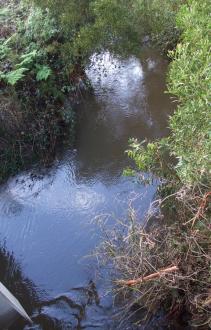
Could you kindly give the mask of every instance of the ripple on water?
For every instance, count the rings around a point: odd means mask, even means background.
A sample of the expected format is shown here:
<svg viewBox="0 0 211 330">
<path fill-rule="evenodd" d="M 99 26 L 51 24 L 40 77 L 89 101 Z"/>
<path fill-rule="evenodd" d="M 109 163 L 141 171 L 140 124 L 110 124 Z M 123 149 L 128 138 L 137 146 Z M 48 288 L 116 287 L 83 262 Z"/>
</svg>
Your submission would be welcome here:
<svg viewBox="0 0 211 330">
<path fill-rule="evenodd" d="M 72 193 L 70 197 L 70 208 L 74 208 L 80 210 L 80 212 L 87 212 L 88 209 L 90 213 L 90 211 L 95 209 L 97 204 L 103 203 L 105 199 L 103 195 L 94 190 L 94 188 L 83 186 L 85 187 L 79 187 L 75 190 Z"/>
</svg>

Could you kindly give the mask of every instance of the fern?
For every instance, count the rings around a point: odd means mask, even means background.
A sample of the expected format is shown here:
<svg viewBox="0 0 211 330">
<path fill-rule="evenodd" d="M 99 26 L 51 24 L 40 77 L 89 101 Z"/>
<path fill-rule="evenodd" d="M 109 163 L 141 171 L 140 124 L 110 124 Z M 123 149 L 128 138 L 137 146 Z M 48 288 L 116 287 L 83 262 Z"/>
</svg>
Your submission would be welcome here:
<svg viewBox="0 0 211 330">
<path fill-rule="evenodd" d="M 4 72 L 0 71 L 0 81 L 5 80 L 5 76 L 6 76 Z"/>
<path fill-rule="evenodd" d="M 6 46 L 4 42 L 3 44 L 0 44 L 0 60 L 2 60 L 7 57 L 8 53 L 9 53 L 10 49 L 7 45 Z"/>
<path fill-rule="evenodd" d="M 29 69 L 26 68 L 21 68 L 17 69 L 5 74 L 3 73 L 0 74 L 0 78 L 4 78 L 2 79 L 4 80 L 9 84 L 13 86 L 21 79 L 24 77 L 24 73 Z"/>
<path fill-rule="evenodd" d="M 17 69 L 22 68 L 24 68 L 22 67 L 30 64 L 31 64 L 36 57 L 37 53 L 37 50 L 33 50 L 32 52 L 25 54 L 20 57 L 23 60 L 18 64 L 16 66 Z"/>
<path fill-rule="evenodd" d="M 50 67 L 46 65 L 36 65 L 37 70 L 36 79 L 38 81 L 47 80 L 50 75 L 51 75 L 52 71 Z"/>
</svg>

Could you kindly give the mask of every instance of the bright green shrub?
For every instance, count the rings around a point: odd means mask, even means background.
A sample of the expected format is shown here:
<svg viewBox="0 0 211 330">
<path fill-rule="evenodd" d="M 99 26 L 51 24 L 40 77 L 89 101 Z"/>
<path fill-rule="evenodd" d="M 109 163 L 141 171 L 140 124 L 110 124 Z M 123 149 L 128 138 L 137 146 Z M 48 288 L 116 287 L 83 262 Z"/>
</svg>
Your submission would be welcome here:
<svg viewBox="0 0 211 330">
<path fill-rule="evenodd" d="M 36 76 L 36 80 L 39 81 L 43 80 L 47 80 L 50 75 L 51 75 L 52 71 L 49 66 L 45 65 L 36 65 L 37 72 Z"/>
<path fill-rule="evenodd" d="M 211 128 L 211 112 L 209 94 L 210 96 L 211 78 L 210 55 L 210 20 L 211 4 L 208 0 L 202 2 L 192 1 L 182 7 L 177 18 L 177 23 L 182 32 L 182 43 L 178 45 L 176 51 L 171 54 L 173 61 L 170 67 L 168 88 L 170 93 L 175 95 L 178 98 L 179 106 L 175 114 L 171 117 L 170 124 L 172 133 L 170 139 L 170 144 L 171 152 L 179 161 L 176 167 L 178 174 L 183 182 L 198 182 L 207 181 L 210 175 L 211 166 L 211 142 L 210 138 Z"/>
<path fill-rule="evenodd" d="M 29 70 L 28 69 L 23 67 L 19 67 L 21 68 L 18 68 L 5 74 L 1 72 L 0 73 L 0 80 L 4 80 L 5 81 L 10 85 L 14 86 L 18 81 L 25 77 L 25 72 Z"/>
<path fill-rule="evenodd" d="M 169 176 L 170 172 L 163 168 L 163 163 L 159 161 L 163 158 L 161 150 L 165 150 L 178 161 L 172 172 L 176 171 L 176 176 L 182 183 L 186 184 L 209 183 L 211 171 L 211 118 L 210 97 L 211 78 L 210 55 L 210 21 L 211 3 L 207 0 L 200 3 L 194 0 L 190 0 L 187 4 L 183 5 L 179 11 L 177 17 L 177 27 L 182 31 L 181 42 L 177 45 L 176 50 L 169 52 L 172 60 L 168 77 L 168 92 L 176 97 L 179 105 L 177 109 L 170 119 L 170 123 L 171 133 L 169 138 L 149 144 L 145 147 L 136 143 L 132 143 L 129 155 L 135 162 L 139 170 L 146 171 L 147 170 L 164 177 Z"/>
</svg>

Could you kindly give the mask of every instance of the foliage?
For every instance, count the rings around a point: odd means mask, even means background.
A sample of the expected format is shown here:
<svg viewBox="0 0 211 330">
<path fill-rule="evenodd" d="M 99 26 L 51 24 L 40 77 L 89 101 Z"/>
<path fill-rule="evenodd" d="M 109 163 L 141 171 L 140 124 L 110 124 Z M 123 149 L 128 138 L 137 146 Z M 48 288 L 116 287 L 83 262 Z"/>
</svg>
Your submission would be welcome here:
<svg viewBox="0 0 211 330">
<path fill-rule="evenodd" d="M 45 80 L 50 76 L 51 70 L 47 65 L 48 59 L 48 55 L 45 48 L 47 44 L 57 31 L 53 24 L 53 21 L 49 19 L 48 15 L 47 15 L 38 8 L 28 8 L 22 5 L 16 8 L 17 14 L 13 23 L 15 26 L 15 34 L 10 28 L 9 34 L 0 39 L 0 54 L 2 62 L 0 66 L 1 70 L 0 78 L 9 84 L 14 85 L 21 80 L 26 80 L 29 76 L 38 77 L 38 81 Z M 26 12 L 28 12 L 28 17 L 25 17 Z M 8 16 L 7 24 L 8 24 L 9 18 Z"/>
<path fill-rule="evenodd" d="M 165 53 L 170 49 L 174 49 L 177 43 L 178 39 L 180 35 L 180 29 L 176 25 L 176 16 L 180 7 L 185 0 L 153 0 L 149 1 L 145 0 L 139 0 L 139 9 L 140 13 L 146 13 L 144 15 L 140 14 L 140 24 L 145 27 L 144 31 L 145 35 L 150 36 L 153 44 L 160 48 Z"/>
<path fill-rule="evenodd" d="M 4 80 L 9 84 L 13 86 L 14 85 L 21 79 L 25 76 L 24 73 L 29 69 L 22 67 L 20 68 L 19 68 L 15 70 L 9 72 L 5 74 L 0 72 L 0 78 Z"/>
<path fill-rule="evenodd" d="M 132 43 L 137 42 L 136 13 L 137 1 L 127 0 L 108 0 L 79 0 L 65 0 L 61 2 L 55 1 L 43 1 L 35 0 L 35 3 L 39 5 L 43 8 L 48 8 L 51 14 L 59 23 L 64 38 L 66 39 L 64 45 L 64 55 L 68 56 L 69 60 L 76 61 L 87 61 L 92 53 L 109 47 L 110 49 L 119 50 L 125 48 L 129 45 L 132 46 Z"/>
<path fill-rule="evenodd" d="M 13 86 L 20 80 L 25 77 L 25 73 L 30 69 L 28 68 L 33 61 L 36 56 L 36 50 L 33 51 L 29 53 L 25 54 L 24 54 L 20 56 L 21 62 L 16 64 L 14 67 L 14 69 L 4 73 L 0 73 L 0 78 L 9 84 Z"/>
<path fill-rule="evenodd" d="M 179 105 L 177 110 L 170 120 L 171 136 L 160 141 L 140 143 L 136 140 L 131 140 L 128 154 L 136 163 L 136 173 L 151 172 L 155 175 L 170 180 L 169 189 L 176 190 L 179 185 L 181 190 L 169 195 L 175 197 L 174 204 L 177 208 L 172 213 L 177 215 L 169 227 L 164 225 L 159 231 L 156 226 L 150 235 L 132 220 L 132 224 L 124 237 L 117 235 L 112 242 L 112 235 L 106 235 L 109 239 L 108 248 L 118 265 L 117 269 L 129 276 L 138 276 L 166 266 L 165 262 L 179 264 L 181 272 L 178 276 L 166 277 L 156 282 L 145 291 L 137 287 L 138 299 L 147 298 L 148 308 L 155 307 L 150 303 L 155 302 L 158 307 L 167 297 L 170 301 L 172 309 L 179 307 L 181 300 L 191 301 L 191 314 L 198 313 L 206 317 L 208 308 L 203 304 L 207 302 L 208 289 L 207 287 L 209 250 L 210 226 L 207 214 L 209 214 L 207 186 L 210 178 L 211 130 L 211 115 L 209 105 L 210 70 L 209 59 L 210 49 L 209 28 L 210 4 L 208 0 L 201 2 L 193 0 L 47 0 L 21 1 L 5 0 L 4 7 L 0 9 L 0 83 L 2 88 L 0 102 L 0 180 L 40 158 L 45 164 L 52 160 L 56 145 L 67 136 L 73 141 L 75 122 L 75 115 L 72 105 L 64 106 L 65 93 L 71 96 L 71 100 L 75 100 L 80 80 L 84 75 L 84 67 L 91 54 L 107 49 L 123 54 L 138 51 L 144 36 L 148 35 L 151 41 L 165 51 L 174 48 L 182 31 L 181 41 L 170 54 L 172 60 L 168 80 L 168 92 L 175 95 Z M 192 191 L 188 190 L 189 183 L 198 186 Z M 199 281 L 200 275 L 206 285 L 205 290 Z M 119 238 L 122 238 L 123 246 L 119 246 Z M 171 157 L 177 160 L 176 167 Z M 143 252 L 147 256 L 143 260 Z"/>
<path fill-rule="evenodd" d="M 174 180 L 176 176 L 173 166 L 169 161 L 168 148 L 168 138 L 164 138 L 160 141 L 148 142 L 146 141 L 140 142 L 136 139 L 130 139 L 129 144 L 130 148 L 126 152 L 131 159 L 135 162 L 135 170 L 130 169 L 132 168 L 127 168 L 124 172 L 125 175 L 135 175 L 141 177 L 141 181 L 144 177 L 139 173 L 148 172 L 153 174 L 157 177 L 162 177 Z"/>
<path fill-rule="evenodd" d="M 169 155 L 177 160 L 175 170 L 180 181 L 185 184 L 209 183 L 210 177 L 210 165 L 211 143 L 210 135 L 211 129 L 211 115 L 209 99 L 209 93 L 211 82 L 211 74 L 209 61 L 210 57 L 209 17 L 210 9 L 210 5 L 209 1 L 204 1 L 202 5 L 195 1 L 189 1 L 188 4 L 182 6 L 177 16 L 177 22 L 178 26 L 182 31 L 181 43 L 178 44 L 176 50 L 169 53 L 173 61 L 170 65 L 170 71 L 168 77 L 168 92 L 176 96 L 179 105 L 176 112 L 170 119 L 170 123 L 171 133 L 168 139 L 164 139 L 154 143 L 150 143 L 144 150 L 143 145 L 131 145 L 132 149 L 129 154 L 135 161 L 139 169 L 152 171 L 162 176 L 166 177 L 166 172 L 163 168 L 162 162 L 158 161 L 158 153 L 164 149 L 168 151 Z"/>
<path fill-rule="evenodd" d="M 51 70 L 49 66 L 45 65 L 36 65 L 37 72 L 36 76 L 36 80 L 39 81 L 43 80 L 47 80 L 49 76 L 50 76 L 52 71 Z"/>
<path fill-rule="evenodd" d="M 169 92 L 177 97 L 179 101 L 179 106 L 177 111 L 172 117 L 170 121 L 170 125 L 172 132 L 170 144 L 172 154 L 177 157 L 179 161 L 176 168 L 179 175 L 184 182 L 207 182 L 210 178 L 210 170 L 211 138 L 210 134 L 211 130 L 211 116 L 209 95 L 211 83 L 210 52 L 210 14 L 211 6 L 209 0 L 202 3 L 195 1 L 190 1 L 188 5 L 184 5 L 179 13 L 177 20 L 178 26 L 183 30 L 182 43 L 178 45 L 176 51 L 171 54 L 173 61 L 170 68 L 169 79 Z"/>
<path fill-rule="evenodd" d="M 62 39 L 55 19 L 51 18 L 46 10 L 35 7 L 30 4 L 8 0 L 5 4 L 5 9 L 0 11 L 0 82 L 1 86 L 0 117 L 0 181 L 5 179 L 8 175 L 13 174 L 20 169 L 36 161 L 41 161 L 45 164 L 52 161 L 55 149 L 60 140 L 72 142 L 74 137 L 75 118 L 73 106 L 63 105 L 65 94 L 71 94 L 74 86 L 74 98 L 78 96 L 77 73 L 73 81 L 68 69 L 73 66 L 65 63 L 61 54 L 62 50 Z"/>
<path fill-rule="evenodd" d="M 34 0 L 36 4 L 45 9 L 48 8 L 50 15 L 58 22 L 63 36 L 65 40 L 64 45 L 64 56 L 68 57 L 70 61 L 77 61 L 86 62 L 93 52 L 99 52 L 106 49 L 124 55 L 133 52 L 139 52 L 141 41 L 146 34 L 150 36 L 154 43 L 159 44 L 163 50 L 174 46 L 178 38 L 179 32 L 175 25 L 175 16 L 179 6 L 184 1 L 180 0 L 172 1 L 162 0 L 162 4 L 157 0 L 150 1 L 140 0 L 79 0 L 48 1 Z"/>
</svg>

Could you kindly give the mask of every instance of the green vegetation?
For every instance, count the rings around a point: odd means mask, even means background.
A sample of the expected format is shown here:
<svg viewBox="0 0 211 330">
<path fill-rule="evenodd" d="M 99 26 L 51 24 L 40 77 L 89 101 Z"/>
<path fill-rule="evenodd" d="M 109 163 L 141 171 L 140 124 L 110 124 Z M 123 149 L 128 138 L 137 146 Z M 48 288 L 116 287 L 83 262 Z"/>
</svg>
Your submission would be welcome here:
<svg viewBox="0 0 211 330">
<path fill-rule="evenodd" d="M 176 11 L 182 0 L 172 1 L 162 0 L 163 9 L 159 8 L 158 1 L 149 2 L 142 0 L 80 0 L 46 1 L 34 0 L 33 2 L 25 0 L 19 1 L 5 0 L 0 12 L 0 74 L 1 96 L 0 131 L 1 136 L 0 147 L 1 151 L 0 162 L 0 181 L 37 160 L 48 164 L 52 159 L 57 145 L 65 140 L 73 143 L 75 134 L 74 130 L 76 118 L 74 104 L 78 97 L 80 86 L 86 87 L 85 66 L 94 52 L 100 52 L 108 49 L 113 52 L 123 55 L 139 50 L 143 38 L 147 33 L 156 45 L 160 45 L 163 50 L 174 46 L 178 37 L 178 29 L 172 28 Z M 68 98 L 69 102 L 64 102 Z"/>
<path fill-rule="evenodd" d="M 202 5 L 194 1 L 189 1 L 189 3 L 182 6 L 177 16 L 177 23 L 178 27 L 182 32 L 181 43 L 178 43 L 176 50 L 169 53 L 172 60 L 168 77 L 168 92 L 176 97 L 178 104 L 177 110 L 170 120 L 171 135 L 169 137 L 157 142 L 148 144 L 146 148 L 141 144 L 136 141 L 132 141 L 129 156 L 134 159 L 138 168 L 143 171 L 149 170 L 160 176 L 168 177 L 174 171 L 175 178 L 180 180 L 181 184 L 207 184 L 210 182 L 211 166 L 210 162 L 211 144 L 210 136 L 211 128 L 211 116 L 209 94 L 211 83 L 210 54 L 210 20 L 209 15 L 211 7 L 208 1 L 204 1 Z M 176 166 L 169 171 L 164 170 L 164 154 L 167 153 L 178 160 Z"/>
<path fill-rule="evenodd" d="M 9 174 L 14 174 L 20 169 L 26 167 L 34 162 L 41 161 L 46 164 L 53 160 L 55 148 L 67 139 L 71 144 L 74 140 L 75 115 L 74 104 L 77 100 L 80 83 L 86 79 L 82 68 L 78 68 L 64 59 L 63 54 L 63 36 L 55 19 L 49 15 L 47 10 L 21 2 L 15 2 L 11 1 L 5 2 L 5 7 L 0 9 L 0 78 L 1 92 L 0 133 L 1 137 L 0 144 L 0 181 L 5 179 Z M 69 101 L 65 106 L 64 101 L 68 96 Z"/>
<path fill-rule="evenodd" d="M 180 41 L 175 50 L 169 52 L 171 59 L 170 70 L 168 76 L 168 92 L 175 97 L 178 104 L 178 108 L 169 120 L 171 132 L 169 137 L 155 142 L 142 142 L 132 139 L 127 154 L 135 161 L 135 169 L 126 169 L 126 175 L 137 175 L 140 179 L 145 181 L 143 173 L 150 172 L 153 177 L 159 177 L 163 182 L 159 189 L 159 199 L 153 202 L 154 208 L 159 208 L 165 217 L 166 221 L 159 217 L 156 222 L 152 222 L 150 215 L 146 220 L 144 227 L 132 216 L 128 225 L 123 224 L 120 228 L 116 229 L 117 233 L 125 231 L 122 240 L 106 233 L 111 239 L 105 242 L 104 248 L 113 260 L 116 267 L 125 279 L 136 279 L 166 268 L 170 266 L 176 266 L 179 270 L 171 274 L 166 274 L 156 278 L 156 280 L 125 287 L 120 284 L 120 292 L 133 292 L 134 298 L 133 303 L 147 309 L 149 318 L 157 310 L 157 306 L 163 306 L 168 312 L 169 321 L 176 318 L 182 319 L 184 311 L 189 315 L 188 324 L 192 327 L 208 329 L 210 325 L 211 316 L 210 303 L 210 279 L 211 213 L 210 192 L 211 166 L 211 115 L 209 93 L 211 85 L 210 54 L 210 13 L 211 7 L 209 1 L 198 2 L 191 0 L 185 3 L 178 12 L 176 19 L 177 26 L 181 33 Z"/>
<path fill-rule="evenodd" d="M 165 225 L 162 221 L 143 229 L 133 219 L 126 236 L 109 241 L 107 247 L 117 267 L 126 279 L 130 276 L 143 276 L 170 265 L 177 265 L 180 272 L 176 275 L 164 276 L 155 282 L 148 282 L 145 290 L 141 285 L 135 287 L 135 303 L 143 303 L 151 313 L 156 306 L 165 305 L 172 315 L 184 306 L 189 313 L 193 326 L 208 326 L 210 319 L 210 225 L 211 117 L 209 91 L 211 83 L 210 66 L 210 14 L 211 6 L 209 1 L 181 0 L 59 0 L 10 1 L 6 1 L 0 11 L 0 84 L 1 88 L 0 135 L 0 181 L 38 159 L 47 164 L 51 160 L 57 145 L 67 139 L 73 143 L 74 138 L 75 116 L 74 105 L 82 81 L 86 82 L 84 69 L 92 53 L 107 50 L 123 55 L 136 52 L 145 36 L 149 36 L 151 43 L 165 52 L 169 51 L 171 62 L 168 77 L 168 93 L 175 97 L 178 107 L 169 122 L 171 133 L 169 137 L 158 141 L 149 143 L 132 140 L 128 154 L 135 162 L 136 167 L 134 171 L 142 180 L 144 172 L 150 172 L 153 177 L 160 177 L 163 184 L 160 188 L 160 197 L 156 205 L 161 208 L 169 220 Z"/>
<path fill-rule="evenodd" d="M 175 26 L 175 16 L 177 11 L 183 0 L 170 1 L 166 0 L 157 1 L 133 0 L 78 0 L 48 1 L 34 0 L 36 4 L 44 8 L 48 7 L 51 14 L 57 21 L 64 36 L 68 36 L 64 46 L 65 52 L 73 61 L 80 58 L 81 61 L 86 61 L 93 52 L 99 52 L 103 50 L 108 49 L 119 54 L 128 54 L 128 52 L 140 50 L 141 42 L 142 38 L 148 35 L 156 45 L 161 47 L 164 50 L 174 47 L 179 37 L 179 31 Z"/>
<path fill-rule="evenodd" d="M 56 18 L 59 25 L 64 36 L 68 36 L 64 44 L 64 51 L 69 60 L 74 61 L 76 60 L 84 63 L 93 53 L 108 48 L 115 50 L 119 50 L 133 44 L 135 40 L 137 44 L 137 32 L 135 28 L 136 14 L 137 5 L 138 1 L 126 0 L 116 1 L 118 0 L 74 0 L 70 1 L 66 0 L 62 1 L 43 1 L 35 0 L 35 3 L 39 5 L 43 8 L 48 7 L 52 16 Z"/>
<path fill-rule="evenodd" d="M 208 0 L 201 3 L 192 1 L 190 9 L 188 5 L 183 6 L 177 17 L 177 24 L 183 30 L 182 39 L 182 44 L 178 44 L 176 51 L 172 53 L 173 59 L 170 70 L 169 77 L 169 92 L 177 97 L 180 104 L 177 111 L 170 121 L 170 126 L 172 131 L 172 135 L 170 139 L 170 146 L 173 155 L 177 157 L 179 161 L 176 170 L 182 182 L 206 184 L 210 183 L 211 167 L 210 159 L 211 149 L 211 117 L 209 93 L 211 85 L 210 46 L 210 14 L 211 6 Z"/>
</svg>

